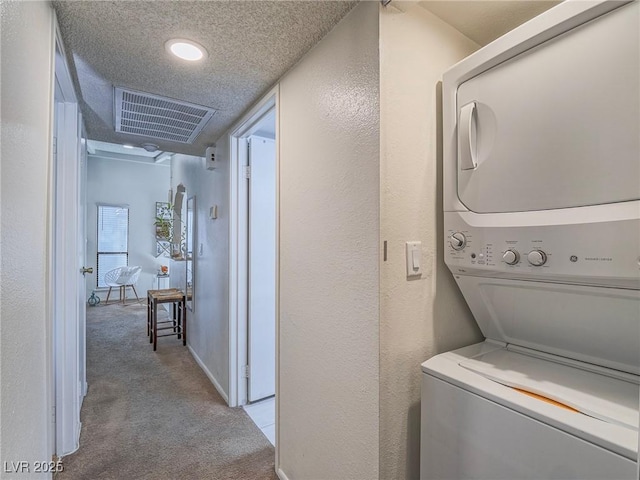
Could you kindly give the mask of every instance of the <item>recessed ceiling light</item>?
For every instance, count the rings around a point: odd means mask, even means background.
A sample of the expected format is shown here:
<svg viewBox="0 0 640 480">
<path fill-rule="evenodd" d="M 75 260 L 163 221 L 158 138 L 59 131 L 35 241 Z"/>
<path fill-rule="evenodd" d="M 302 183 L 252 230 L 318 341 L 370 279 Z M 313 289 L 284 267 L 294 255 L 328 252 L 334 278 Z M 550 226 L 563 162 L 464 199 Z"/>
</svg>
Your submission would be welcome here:
<svg viewBox="0 0 640 480">
<path fill-rule="evenodd" d="M 125 144 L 124 146 L 123 144 L 123 147 L 129 149 L 133 149 L 134 147 L 134 146 L 129 144 Z"/>
<path fill-rule="evenodd" d="M 206 57 L 207 53 L 204 47 L 192 41 L 184 39 L 172 39 L 164 43 L 167 51 L 180 58 L 189 61 L 197 61 Z"/>
</svg>

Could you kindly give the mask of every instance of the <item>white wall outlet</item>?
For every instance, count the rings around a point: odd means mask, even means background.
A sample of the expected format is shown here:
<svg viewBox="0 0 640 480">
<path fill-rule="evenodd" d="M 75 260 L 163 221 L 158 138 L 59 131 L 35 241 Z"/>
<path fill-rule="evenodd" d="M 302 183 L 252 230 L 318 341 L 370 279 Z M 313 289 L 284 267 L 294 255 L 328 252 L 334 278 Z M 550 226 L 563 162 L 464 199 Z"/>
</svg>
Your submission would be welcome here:
<svg viewBox="0 0 640 480">
<path fill-rule="evenodd" d="M 411 242 L 406 242 L 406 257 L 407 277 L 414 277 L 422 275 L 421 242 L 417 241 Z"/>
</svg>

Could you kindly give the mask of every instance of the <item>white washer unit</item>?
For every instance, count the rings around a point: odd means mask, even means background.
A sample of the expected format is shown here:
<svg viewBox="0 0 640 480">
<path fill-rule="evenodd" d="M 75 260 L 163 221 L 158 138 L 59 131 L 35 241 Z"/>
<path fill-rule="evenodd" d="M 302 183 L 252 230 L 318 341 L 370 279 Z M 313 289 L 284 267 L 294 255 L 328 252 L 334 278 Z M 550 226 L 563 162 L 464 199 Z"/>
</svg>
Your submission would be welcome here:
<svg viewBox="0 0 640 480">
<path fill-rule="evenodd" d="M 638 479 L 640 340 L 640 4 L 636 2 L 572 1 L 568 0 L 488 45 L 450 69 L 444 76 L 443 92 L 445 260 L 486 338 L 484 342 L 431 358 L 422 365 L 421 479 Z"/>
</svg>

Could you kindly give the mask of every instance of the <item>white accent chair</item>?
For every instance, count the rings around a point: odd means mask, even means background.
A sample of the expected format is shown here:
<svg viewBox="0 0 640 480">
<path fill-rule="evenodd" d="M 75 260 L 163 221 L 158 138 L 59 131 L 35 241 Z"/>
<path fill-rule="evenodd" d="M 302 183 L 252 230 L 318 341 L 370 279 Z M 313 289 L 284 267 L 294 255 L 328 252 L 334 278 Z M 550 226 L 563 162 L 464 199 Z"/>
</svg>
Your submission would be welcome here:
<svg viewBox="0 0 640 480">
<path fill-rule="evenodd" d="M 138 302 L 140 302 L 140 300 L 135 289 L 135 283 L 137 283 L 141 270 L 141 266 L 121 266 L 106 272 L 104 277 L 105 283 L 109 288 L 105 305 L 108 303 L 112 287 L 119 287 L 119 299 L 124 305 L 126 300 L 126 287 L 130 287 L 132 288 Z"/>
</svg>

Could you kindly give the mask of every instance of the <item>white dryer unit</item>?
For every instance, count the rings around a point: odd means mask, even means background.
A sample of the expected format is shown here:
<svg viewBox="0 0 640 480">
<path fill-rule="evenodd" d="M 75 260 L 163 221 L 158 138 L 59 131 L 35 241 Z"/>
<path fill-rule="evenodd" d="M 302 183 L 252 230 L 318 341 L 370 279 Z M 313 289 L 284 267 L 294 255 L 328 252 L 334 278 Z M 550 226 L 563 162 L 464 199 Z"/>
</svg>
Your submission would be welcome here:
<svg viewBox="0 0 640 480">
<path fill-rule="evenodd" d="M 421 479 L 638 479 L 640 340 L 640 6 L 639 2 L 566 1 L 493 42 L 450 69 L 444 76 L 443 92 L 445 260 L 486 339 L 481 343 L 433 357 L 422 365 Z"/>
</svg>

